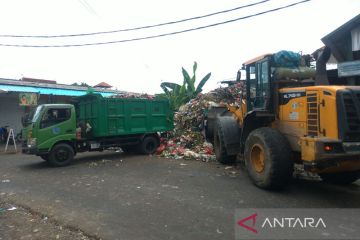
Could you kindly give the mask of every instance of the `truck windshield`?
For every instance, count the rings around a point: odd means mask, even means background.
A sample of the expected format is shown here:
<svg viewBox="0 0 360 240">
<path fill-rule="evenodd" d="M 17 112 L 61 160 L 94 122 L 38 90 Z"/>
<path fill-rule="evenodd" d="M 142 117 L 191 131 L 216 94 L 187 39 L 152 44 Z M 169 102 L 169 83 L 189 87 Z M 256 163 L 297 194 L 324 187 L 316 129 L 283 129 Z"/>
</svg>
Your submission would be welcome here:
<svg viewBox="0 0 360 240">
<path fill-rule="evenodd" d="M 44 106 L 38 106 L 34 112 L 32 119 L 32 123 L 36 122 L 38 119 L 40 115 L 41 111 L 43 107 Z"/>
</svg>

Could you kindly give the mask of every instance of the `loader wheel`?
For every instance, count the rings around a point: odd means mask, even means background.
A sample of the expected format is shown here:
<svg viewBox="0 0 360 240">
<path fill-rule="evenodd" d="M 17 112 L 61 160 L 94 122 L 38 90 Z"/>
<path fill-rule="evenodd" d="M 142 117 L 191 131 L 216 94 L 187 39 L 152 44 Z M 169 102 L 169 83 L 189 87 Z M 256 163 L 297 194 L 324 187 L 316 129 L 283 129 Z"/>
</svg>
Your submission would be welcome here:
<svg viewBox="0 0 360 240">
<path fill-rule="evenodd" d="M 146 136 L 141 143 L 139 147 L 140 147 L 140 152 L 144 154 L 151 154 L 155 153 L 157 149 L 159 146 L 159 142 L 157 138 L 153 136 Z"/>
<path fill-rule="evenodd" d="M 356 172 L 348 172 L 330 173 L 325 173 L 319 174 L 323 181 L 328 183 L 337 184 L 343 185 L 350 184 L 356 181 L 360 178 L 360 172 L 358 171 L 354 171 Z"/>
<path fill-rule="evenodd" d="M 234 163 L 236 159 L 236 155 L 230 155 L 232 156 L 227 155 L 227 154 L 224 141 L 224 137 L 220 126 L 219 124 L 216 131 L 215 129 L 214 138 L 214 149 L 217 161 L 223 164 L 232 164 Z"/>
<path fill-rule="evenodd" d="M 70 164 L 73 159 L 74 155 L 74 149 L 69 144 L 61 143 L 54 146 L 49 155 L 49 161 L 48 161 L 52 166 L 56 167 L 60 167 L 65 166 Z"/>
<path fill-rule="evenodd" d="M 256 186 L 266 189 L 274 189 L 279 188 L 288 183 L 292 176 L 293 170 L 293 163 L 290 145 L 282 134 L 276 130 L 264 127 L 255 130 L 249 134 L 245 144 L 245 162 L 248 173 L 251 179 Z"/>
</svg>

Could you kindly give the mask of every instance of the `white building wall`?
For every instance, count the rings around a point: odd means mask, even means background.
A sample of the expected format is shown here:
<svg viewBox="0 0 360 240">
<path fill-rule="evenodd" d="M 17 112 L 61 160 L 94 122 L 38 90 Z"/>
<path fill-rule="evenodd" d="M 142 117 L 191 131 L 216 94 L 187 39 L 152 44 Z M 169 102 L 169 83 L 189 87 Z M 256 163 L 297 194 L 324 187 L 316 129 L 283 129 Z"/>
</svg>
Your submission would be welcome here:
<svg viewBox="0 0 360 240">
<path fill-rule="evenodd" d="M 21 122 L 21 118 L 24 114 L 24 108 L 26 107 L 20 107 L 19 105 L 19 101 L 18 94 L 16 93 L 0 93 L 0 127 L 5 126 L 9 126 L 9 128 L 13 128 L 16 136 L 16 134 L 21 132 L 22 126 Z"/>
</svg>

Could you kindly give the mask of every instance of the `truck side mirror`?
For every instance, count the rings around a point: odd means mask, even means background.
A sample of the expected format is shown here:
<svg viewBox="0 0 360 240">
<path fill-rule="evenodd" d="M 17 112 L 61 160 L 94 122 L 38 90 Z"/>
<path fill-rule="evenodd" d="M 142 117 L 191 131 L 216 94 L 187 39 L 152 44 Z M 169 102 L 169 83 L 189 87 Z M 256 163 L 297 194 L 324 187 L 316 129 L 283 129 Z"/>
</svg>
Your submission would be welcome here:
<svg viewBox="0 0 360 240">
<path fill-rule="evenodd" d="M 26 127 L 29 123 L 30 119 L 29 118 L 29 114 L 28 113 L 26 114 L 23 116 L 22 115 L 21 122 L 23 127 Z"/>
</svg>

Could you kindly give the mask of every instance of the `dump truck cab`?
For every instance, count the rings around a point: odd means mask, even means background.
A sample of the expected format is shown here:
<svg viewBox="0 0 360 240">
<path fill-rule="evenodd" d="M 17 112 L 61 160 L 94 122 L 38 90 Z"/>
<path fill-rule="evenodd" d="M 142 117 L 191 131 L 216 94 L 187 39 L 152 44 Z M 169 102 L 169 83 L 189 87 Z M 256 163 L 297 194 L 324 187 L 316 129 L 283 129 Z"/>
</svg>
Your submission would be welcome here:
<svg viewBox="0 0 360 240">
<path fill-rule="evenodd" d="M 33 115 L 25 129 L 23 147 L 23 153 L 32 153 L 38 155 L 48 154 L 55 144 L 61 142 L 67 142 L 71 145 L 75 139 L 76 119 L 75 109 L 73 105 L 69 104 L 44 104 L 38 106 L 35 110 Z"/>
<path fill-rule="evenodd" d="M 293 52 L 283 51 L 276 54 L 266 54 L 245 62 L 242 67 L 246 72 L 246 89 L 240 102 L 236 105 L 228 105 L 228 111 L 233 115 L 224 114 L 216 115 L 214 130 L 214 144 L 217 160 L 223 163 L 234 163 L 236 156 L 240 156 L 244 161 L 250 177 L 257 186 L 264 188 L 271 188 L 280 186 L 287 182 L 292 175 L 295 163 L 303 165 L 305 170 L 317 173 L 326 181 L 341 183 L 350 183 L 359 179 L 360 158 L 360 86 L 342 86 L 316 85 L 316 70 L 308 66 L 302 56 Z"/>
</svg>

